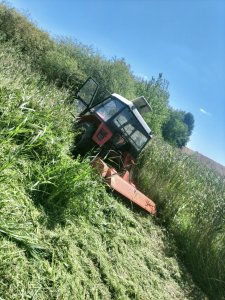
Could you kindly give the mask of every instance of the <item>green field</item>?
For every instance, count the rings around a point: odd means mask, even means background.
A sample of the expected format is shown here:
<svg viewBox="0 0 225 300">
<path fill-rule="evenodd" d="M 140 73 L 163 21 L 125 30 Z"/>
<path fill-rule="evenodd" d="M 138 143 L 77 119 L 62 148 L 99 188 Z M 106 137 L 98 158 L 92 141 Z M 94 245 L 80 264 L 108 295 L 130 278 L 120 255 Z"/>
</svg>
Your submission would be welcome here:
<svg viewBox="0 0 225 300">
<path fill-rule="evenodd" d="M 87 48 L 67 42 L 52 41 L 47 34 L 39 30 L 24 17 L 0 3 L 0 148 L 0 211 L 0 299 L 175 299 L 224 299 L 225 273 L 225 193 L 225 183 L 223 179 L 156 138 L 143 154 L 136 168 L 135 177 L 138 186 L 158 204 L 158 217 L 154 218 L 106 191 L 100 179 L 91 168 L 88 160 L 71 159 L 70 149 L 74 136 L 72 125 L 74 108 L 72 104 L 72 90 L 90 74 L 99 76 L 97 66 L 107 69 L 111 63 L 106 61 L 94 52 L 92 56 L 87 55 Z M 133 79 L 131 75 L 126 88 L 118 83 L 110 72 L 112 89 L 130 98 L 135 94 Z M 123 65 L 118 66 L 124 71 Z"/>
<path fill-rule="evenodd" d="M 137 177 L 136 179 L 139 186 L 143 190 L 155 200 L 158 206 L 160 222 L 165 225 L 168 230 L 174 237 L 180 250 L 180 255 L 197 283 L 214 299 L 224 299 L 225 291 L 225 266 L 224 262 L 225 258 L 225 178 L 220 176 L 215 172 L 180 152 L 180 150 L 173 148 L 161 141 L 155 140 L 143 154 L 136 169 Z"/>
</svg>

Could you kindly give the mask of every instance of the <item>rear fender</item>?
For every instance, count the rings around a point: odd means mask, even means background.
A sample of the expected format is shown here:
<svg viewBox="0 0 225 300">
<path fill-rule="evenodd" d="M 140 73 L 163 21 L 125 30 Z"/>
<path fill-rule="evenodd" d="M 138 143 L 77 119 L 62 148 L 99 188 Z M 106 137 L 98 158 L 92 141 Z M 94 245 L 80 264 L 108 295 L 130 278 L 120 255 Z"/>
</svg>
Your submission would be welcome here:
<svg viewBox="0 0 225 300">
<path fill-rule="evenodd" d="M 100 125 L 101 123 L 100 121 L 96 116 L 92 115 L 83 115 L 85 116 L 81 116 L 76 119 L 76 123 L 85 122 L 90 122 L 96 125 L 96 127 Z"/>
</svg>

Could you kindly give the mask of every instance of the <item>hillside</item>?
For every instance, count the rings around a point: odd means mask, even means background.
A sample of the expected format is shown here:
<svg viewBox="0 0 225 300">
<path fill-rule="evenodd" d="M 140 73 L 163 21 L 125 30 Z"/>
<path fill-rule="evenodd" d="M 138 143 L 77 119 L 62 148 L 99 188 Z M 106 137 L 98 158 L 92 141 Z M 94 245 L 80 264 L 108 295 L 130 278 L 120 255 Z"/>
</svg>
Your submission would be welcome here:
<svg viewBox="0 0 225 300">
<path fill-rule="evenodd" d="M 146 82 L 135 77 L 124 60 L 106 60 L 92 49 L 69 40 L 52 40 L 48 34 L 40 30 L 25 17 L 7 6 L 0 4 L 0 161 L 0 207 L 1 211 L 0 224 L 0 298 L 5 299 L 185 299 L 224 299 L 225 267 L 224 263 L 225 251 L 225 184 L 224 179 L 169 145 L 160 136 L 161 128 L 168 116 L 168 99 L 167 82 L 161 78 Z M 107 192 L 100 179 L 91 168 L 88 160 L 72 159 L 70 151 L 74 138 L 72 113 L 77 109 L 73 104 L 75 89 L 88 75 L 92 75 L 106 88 L 132 99 L 142 93 L 152 100 L 153 112 L 148 120 L 157 134 L 140 158 L 134 173 L 137 186 L 157 203 L 158 217 L 154 218 L 123 200 Z"/>
<path fill-rule="evenodd" d="M 98 177 L 94 175 L 87 161 L 72 160 L 69 154 L 71 119 L 69 113 L 71 108 L 59 99 L 65 99 L 67 95 L 66 91 L 60 91 L 53 85 L 47 85 L 39 75 L 31 72 L 29 63 L 21 61 L 20 54 L 8 44 L 1 44 L 0 71 L 1 133 L 1 174 L 0 191 L 1 195 L 0 246 L 1 267 L 0 272 L 0 299 L 163 299 L 204 299 L 203 295 L 193 283 L 190 276 L 176 257 L 176 248 L 169 240 L 165 231 L 156 225 L 150 215 L 134 211 L 129 204 L 127 208 L 122 201 L 107 194 Z"/>
<path fill-rule="evenodd" d="M 224 176 L 225 176 L 225 167 L 222 165 L 207 157 L 196 151 L 194 151 L 186 147 L 183 147 L 182 149 L 182 153 L 184 153 L 188 155 L 192 156 L 192 158 L 197 160 L 199 161 L 206 166 L 211 169 L 216 171 L 219 175 Z"/>
</svg>

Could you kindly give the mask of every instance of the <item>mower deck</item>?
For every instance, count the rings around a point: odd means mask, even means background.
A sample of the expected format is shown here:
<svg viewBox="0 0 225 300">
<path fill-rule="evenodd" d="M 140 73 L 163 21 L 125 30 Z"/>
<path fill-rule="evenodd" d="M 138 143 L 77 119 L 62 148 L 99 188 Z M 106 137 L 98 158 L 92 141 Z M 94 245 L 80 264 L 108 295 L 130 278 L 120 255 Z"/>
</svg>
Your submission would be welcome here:
<svg viewBox="0 0 225 300">
<path fill-rule="evenodd" d="M 93 166 L 105 180 L 108 185 L 114 190 L 125 197 L 144 209 L 150 213 L 154 215 L 156 214 L 156 206 L 154 202 L 138 190 L 136 188 L 134 184 L 130 181 L 129 176 L 129 171 L 126 171 L 124 175 L 120 176 L 117 171 L 113 168 L 107 165 L 101 158 L 98 157 L 93 160 L 92 164 Z"/>
</svg>

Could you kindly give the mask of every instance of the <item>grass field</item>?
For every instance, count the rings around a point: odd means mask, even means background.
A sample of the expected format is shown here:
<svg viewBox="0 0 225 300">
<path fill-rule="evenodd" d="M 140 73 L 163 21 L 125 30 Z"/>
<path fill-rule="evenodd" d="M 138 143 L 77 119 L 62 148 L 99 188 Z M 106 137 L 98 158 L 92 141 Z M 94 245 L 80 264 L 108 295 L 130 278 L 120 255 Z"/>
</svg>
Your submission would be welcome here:
<svg viewBox="0 0 225 300">
<path fill-rule="evenodd" d="M 154 218 L 106 191 L 100 179 L 90 167 L 88 160 L 71 159 L 70 149 L 74 136 L 72 129 L 74 107 L 71 100 L 72 89 L 84 78 L 88 70 L 98 71 L 95 62 L 99 61 L 99 67 L 107 67 L 110 75 L 111 62 L 105 62 L 97 54 L 92 61 L 88 52 L 81 53 L 82 48 L 64 48 L 58 45 L 48 36 L 4 4 L 0 4 L 0 206 L 0 299 L 165 299 L 208 299 L 225 300 L 225 179 L 156 138 L 142 155 L 134 173 L 138 187 L 156 202 L 158 209 L 158 217 Z M 130 86 L 134 86 L 130 74 L 125 80 L 129 78 Z M 135 90 L 127 90 L 127 95 L 132 95 Z M 118 69 L 124 70 L 123 62 Z M 87 63 L 86 68 L 79 67 Z"/>
<path fill-rule="evenodd" d="M 217 171 L 213 171 L 202 164 L 161 141 L 155 139 L 151 144 L 143 155 L 136 169 L 138 185 L 157 202 L 160 220 L 174 236 L 180 249 L 180 254 L 191 272 L 196 281 L 202 288 L 208 292 L 212 299 L 224 299 L 225 293 L 225 266 L 224 262 L 225 256 L 225 178 L 218 175 Z"/>
<path fill-rule="evenodd" d="M 108 194 L 98 177 L 94 174 L 87 161 L 73 160 L 70 156 L 69 148 L 72 140 L 70 106 L 60 99 L 67 98 L 67 92 L 45 83 L 39 74 L 31 72 L 29 60 L 22 60 L 19 51 L 9 43 L 0 43 L 0 77 L 1 133 L 0 206 L 1 211 L 0 224 L 0 295 L 1 299 L 176 299 L 205 299 L 204 295 L 193 283 L 189 274 L 176 257 L 176 247 L 169 239 L 165 230 L 155 224 L 151 217 L 144 213 L 133 211 L 131 205 L 126 206 L 122 201 Z"/>
</svg>

